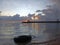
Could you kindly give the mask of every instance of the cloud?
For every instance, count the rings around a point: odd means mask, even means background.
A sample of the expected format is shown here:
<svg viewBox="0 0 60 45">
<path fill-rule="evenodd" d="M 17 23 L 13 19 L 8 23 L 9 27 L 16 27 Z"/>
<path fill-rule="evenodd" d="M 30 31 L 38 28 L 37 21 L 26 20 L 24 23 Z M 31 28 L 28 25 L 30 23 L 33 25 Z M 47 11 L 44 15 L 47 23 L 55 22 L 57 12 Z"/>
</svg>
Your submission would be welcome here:
<svg viewBox="0 0 60 45">
<path fill-rule="evenodd" d="M 54 4 L 60 5 L 60 0 L 51 0 L 51 2 L 56 3 Z"/>
</svg>

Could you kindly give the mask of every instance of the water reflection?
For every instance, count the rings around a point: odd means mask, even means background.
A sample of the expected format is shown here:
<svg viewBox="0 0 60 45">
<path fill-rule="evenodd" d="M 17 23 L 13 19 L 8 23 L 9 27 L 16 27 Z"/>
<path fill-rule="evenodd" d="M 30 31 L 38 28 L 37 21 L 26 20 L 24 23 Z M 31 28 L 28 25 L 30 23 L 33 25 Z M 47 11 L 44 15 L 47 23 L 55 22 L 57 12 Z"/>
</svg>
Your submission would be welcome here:
<svg viewBox="0 0 60 45">
<path fill-rule="evenodd" d="M 0 38 L 11 38 L 14 33 L 12 29 L 14 28 L 12 27 L 5 26 L 7 27 L 3 26 L 1 27 L 0 28 Z"/>
<path fill-rule="evenodd" d="M 59 37 L 60 37 L 60 23 L 56 24 L 58 23 L 20 23 L 8 24 L 4 24 L 4 23 L 0 25 L 0 39 L 9 38 L 10 39 L 16 37 L 14 36 L 27 35 L 35 35 L 37 37 L 32 40 L 42 41 L 41 42 L 52 39 Z"/>
<path fill-rule="evenodd" d="M 59 31 L 60 33 L 60 23 L 49 23 L 47 24 L 46 25 L 46 31 L 45 29 L 44 33 L 48 33 L 49 35 L 50 40 L 51 38 L 55 38 L 60 37 L 59 35 L 60 35 Z"/>
</svg>

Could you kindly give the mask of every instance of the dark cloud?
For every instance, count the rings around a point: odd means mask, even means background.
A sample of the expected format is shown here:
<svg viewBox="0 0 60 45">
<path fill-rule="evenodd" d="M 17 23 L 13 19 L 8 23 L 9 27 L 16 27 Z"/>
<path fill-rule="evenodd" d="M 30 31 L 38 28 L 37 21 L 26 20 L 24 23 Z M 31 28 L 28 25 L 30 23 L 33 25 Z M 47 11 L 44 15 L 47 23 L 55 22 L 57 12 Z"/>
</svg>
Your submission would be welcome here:
<svg viewBox="0 0 60 45">
<path fill-rule="evenodd" d="M 60 6 L 60 0 L 51 0 L 51 2 L 55 4 Z"/>
<path fill-rule="evenodd" d="M 51 1 L 53 5 L 50 7 L 53 7 L 54 11 L 55 16 L 56 14 L 57 19 L 60 19 L 60 0 L 48 0 Z"/>
<path fill-rule="evenodd" d="M 59 3 L 60 1 L 60 0 L 51 0 L 54 2 Z"/>
</svg>

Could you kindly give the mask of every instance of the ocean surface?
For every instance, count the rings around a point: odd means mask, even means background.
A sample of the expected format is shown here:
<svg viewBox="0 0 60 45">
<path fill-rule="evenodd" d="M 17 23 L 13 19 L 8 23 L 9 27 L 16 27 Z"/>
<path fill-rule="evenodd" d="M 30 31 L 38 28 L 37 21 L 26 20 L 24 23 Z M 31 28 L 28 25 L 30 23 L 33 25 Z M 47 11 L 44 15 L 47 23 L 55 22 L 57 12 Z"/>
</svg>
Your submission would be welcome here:
<svg viewBox="0 0 60 45">
<path fill-rule="evenodd" d="M 60 37 L 60 23 L 0 23 L 0 45 L 15 45 L 14 40 L 13 42 L 13 38 L 18 36 L 25 35 L 32 35 L 36 37 L 33 37 L 32 41 L 36 41 L 39 42 L 37 41 L 42 42 L 46 41 Z"/>
</svg>

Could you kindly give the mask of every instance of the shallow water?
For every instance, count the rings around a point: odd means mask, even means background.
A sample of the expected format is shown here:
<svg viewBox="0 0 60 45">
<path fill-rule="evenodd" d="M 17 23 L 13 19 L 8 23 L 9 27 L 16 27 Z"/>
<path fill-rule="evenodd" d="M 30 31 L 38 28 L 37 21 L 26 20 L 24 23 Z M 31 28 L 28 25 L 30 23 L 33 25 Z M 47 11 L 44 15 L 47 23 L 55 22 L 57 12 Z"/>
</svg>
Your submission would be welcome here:
<svg viewBox="0 0 60 45">
<path fill-rule="evenodd" d="M 9 24 L 4 23 L 0 23 L 0 45 L 15 45 L 14 40 L 13 42 L 13 38 L 21 35 L 34 35 L 35 36 L 32 41 L 37 41 L 42 42 L 50 40 L 56 38 L 60 37 L 60 22 L 59 24 L 55 23 L 27 23 L 29 24 L 25 23 L 27 24 L 21 23 L 13 23 L 15 24 L 10 23 L 12 24 L 8 23 Z"/>
</svg>

